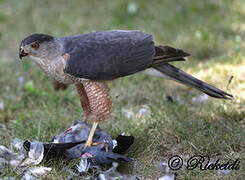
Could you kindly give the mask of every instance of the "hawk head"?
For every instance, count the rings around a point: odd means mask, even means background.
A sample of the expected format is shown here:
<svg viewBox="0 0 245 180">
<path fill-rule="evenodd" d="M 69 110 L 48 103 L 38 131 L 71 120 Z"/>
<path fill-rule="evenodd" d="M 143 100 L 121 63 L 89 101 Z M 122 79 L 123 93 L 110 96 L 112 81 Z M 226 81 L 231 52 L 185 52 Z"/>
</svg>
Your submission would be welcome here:
<svg viewBox="0 0 245 180">
<path fill-rule="evenodd" d="M 21 59 L 26 56 L 41 58 L 44 58 L 53 54 L 54 54 L 55 50 L 57 50 L 57 42 L 56 42 L 54 37 L 49 35 L 43 34 L 33 34 L 27 37 L 23 40 L 21 42 L 19 50 L 19 55 L 20 59 Z"/>
</svg>

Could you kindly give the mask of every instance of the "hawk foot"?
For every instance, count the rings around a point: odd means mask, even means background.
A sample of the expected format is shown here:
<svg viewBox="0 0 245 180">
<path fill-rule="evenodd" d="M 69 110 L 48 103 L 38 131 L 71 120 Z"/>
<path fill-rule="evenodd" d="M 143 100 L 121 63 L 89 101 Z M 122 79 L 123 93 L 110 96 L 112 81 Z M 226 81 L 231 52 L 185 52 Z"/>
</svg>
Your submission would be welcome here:
<svg viewBox="0 0 245 180">
<path fill-rule="evenodd" d="M 93 140 L 92 142 L 94 134 L 98 125 L 98 122 L 94 122 L 91 129 L 87 140 L 85 144 L 85 147 L 83 148 L 89 147 L 93 145 Z"/>
</svg>

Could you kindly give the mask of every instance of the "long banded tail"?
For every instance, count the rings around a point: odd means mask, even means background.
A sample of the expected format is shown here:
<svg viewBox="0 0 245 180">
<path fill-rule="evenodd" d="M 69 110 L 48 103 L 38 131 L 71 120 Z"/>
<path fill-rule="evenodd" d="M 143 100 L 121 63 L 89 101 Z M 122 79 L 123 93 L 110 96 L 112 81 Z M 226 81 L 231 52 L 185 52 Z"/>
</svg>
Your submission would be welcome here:
<svg viewBox="0 0 245 180">
<path fill-rule="evenodd" d="M 166 75 L 172 79 L 179 82 L 193 87 L 209 95 L 210 96 L 217 98 L 232 99 L 233 96 L 232 95 L 221 90 L 198 79 L 183 71 L 167 63 L 163 63 L 157 66 L 153 66 L 153 68 L 159 71 L 165 75 Z"/>
</svg>

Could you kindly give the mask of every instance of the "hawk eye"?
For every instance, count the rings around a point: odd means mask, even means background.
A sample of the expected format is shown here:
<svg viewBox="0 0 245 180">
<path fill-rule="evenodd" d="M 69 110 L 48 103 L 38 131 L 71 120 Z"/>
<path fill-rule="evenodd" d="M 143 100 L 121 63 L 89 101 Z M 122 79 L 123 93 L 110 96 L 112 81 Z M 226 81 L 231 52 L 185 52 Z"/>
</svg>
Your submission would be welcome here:
<svg viewBox="0 0 245 180">
<path fill-rule="evenodd" d="M 34 49 L 38 49 L 39 48 L 39 44 L 36 42 L 32 44 L 31 43 L 31 47 Z"/>
</svg>

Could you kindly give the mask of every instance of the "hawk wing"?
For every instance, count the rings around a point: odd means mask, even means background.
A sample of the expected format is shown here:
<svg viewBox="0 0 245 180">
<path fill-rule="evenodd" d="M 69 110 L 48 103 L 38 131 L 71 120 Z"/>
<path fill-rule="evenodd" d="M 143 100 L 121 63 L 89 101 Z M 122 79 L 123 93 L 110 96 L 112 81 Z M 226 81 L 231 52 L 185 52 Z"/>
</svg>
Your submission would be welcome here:
<svg viewBox="0 0 245 180">
<path fill-rule="evenodd" d="M 64 70 L 64 72 L 73 76 L 80 78 L 84 78 L 94 80 L 108 80 L 120 77 L 129 75 L 144 70 L 150 66 L 151 66 L 155 52 L 154 43 L 151 35 L 144 33 L 140 31 L 129 31 L 115 30 L 113 31 L 103 31 L 69 37 L 63 37 L 62 39 L 64 42 L 64 54 L 67 53 L 71 56 L 70 57 Z"/>
</svg>

